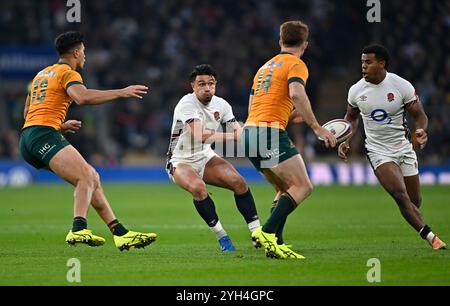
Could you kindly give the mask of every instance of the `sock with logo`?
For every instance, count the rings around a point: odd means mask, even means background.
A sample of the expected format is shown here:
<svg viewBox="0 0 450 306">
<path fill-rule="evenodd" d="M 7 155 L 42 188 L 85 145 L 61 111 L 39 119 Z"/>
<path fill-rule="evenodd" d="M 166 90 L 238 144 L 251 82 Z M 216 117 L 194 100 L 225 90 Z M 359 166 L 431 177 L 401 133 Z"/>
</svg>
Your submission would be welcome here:
<svg viewBox="0 0 450 306">
<path fill-rule="evenodd" d="M 244 194 L 238 195 L 236 194 L 234 195 L 237 208 L 247 223 L 250 231 L 252 232 L 257 229 L 260 225 L 255 203 L 252 194 L 249 188 Z"/>
</svg>

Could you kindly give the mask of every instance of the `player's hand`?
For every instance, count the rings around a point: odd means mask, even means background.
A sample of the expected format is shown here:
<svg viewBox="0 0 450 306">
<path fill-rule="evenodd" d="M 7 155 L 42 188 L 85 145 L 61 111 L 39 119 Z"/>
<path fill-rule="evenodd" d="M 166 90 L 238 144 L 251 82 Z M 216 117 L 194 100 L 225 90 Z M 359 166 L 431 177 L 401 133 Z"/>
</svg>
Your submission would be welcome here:
<svg viewBox="0 0 450 306">
<path fill-rule="evenodd" d="M 338 148 L 338 156 L 345 162 L 347 162 L 347 152 L 349 151 L 350 147 L 348 143 L 344 142 L 340 144 Z"/>
<path fill-rule="evenodd" d="M 417 129 L 415 132 L 416 139 L 418 144 L 419 144 L 420 149 L 423 149 L 425 146 L 427 142 L 428 138 L 427 137 L 427 133 L 423 130 L 425 129 Z"/>
<path fill-rule="evenodd" d="M 324 141 L 325 145 L 328 149 L 330 147 L 334 148 L 336 146 L 337 142 L 336 138 L 335 137 L 331 132 L 321 126 L 320 126 L 315 129 L 314 128 L 314 132 L 318 138 L 320 138 Z"/>
<path fill-rule="evenodd" d="M 142 96 L 146 94 L 147 94 L 148 88 L 147 86 L 141 85 L 132 85 L 122 89 L 123 94 L 122 97 L 125 98 L 135 98 L 142 99 Z"/>
<path fill-rule="evenodd" d="M 61 132 L 66 133 L 70 133 L 74 134 L 75 133 L 81 128 L 82 124 L 82 122 L 77 120 L 69 120 L 67 121 L 61 125 Z"/>
</svg>

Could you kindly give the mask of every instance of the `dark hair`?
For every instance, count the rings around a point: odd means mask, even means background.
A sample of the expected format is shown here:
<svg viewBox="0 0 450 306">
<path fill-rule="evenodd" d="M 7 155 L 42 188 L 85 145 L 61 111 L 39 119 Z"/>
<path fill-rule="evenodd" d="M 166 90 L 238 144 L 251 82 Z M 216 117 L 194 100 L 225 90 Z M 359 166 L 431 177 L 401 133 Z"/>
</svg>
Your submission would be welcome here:
<svg viewBox="0 0 450 306">
<path fill-rule="evenodd" d="M 211 65 L 207 64 L 199 64 L 201 65 L 197 65 L 190 74 L 189 77 L 190 82 L 196 81 L 195 80 L 198 75 L 205 75 L 212 76 L 217 79 L 217 75 L 215 71 L 212 67 Z"/>
<path fill-rule="evenodd" d="M 300 21 L 290 21 L 283 23 L 280 27 L 280 38 L 283 46 L 288 47 L 296 47 L 302 45 L 308 39 L 309 33 L 309 29 L 307 25 Z"/>
<path fill-rule="evenodd" d="M 62 55 L 70 52 L 71 51 L 80 44 L 84 42 L 84 36 L 82 33 L 74 31 L 70 31 L 60 34 L 55 40 L 55 48 L 59 54 L 60 55 Z"/>
<path fill-rule="evenodd" d="M 385 68 L 387 69 L 389 64 L 389 60 L 390 58 L 388 50 L 384 47 L 385 46 L 375 44 L 373 45 L 372 45 L 365 47 L 362 51 L 363 54 L 369 54 L 373 53 L 379 62 L 380 61 L 384 61 L 385 63 Z"/>
</svg>

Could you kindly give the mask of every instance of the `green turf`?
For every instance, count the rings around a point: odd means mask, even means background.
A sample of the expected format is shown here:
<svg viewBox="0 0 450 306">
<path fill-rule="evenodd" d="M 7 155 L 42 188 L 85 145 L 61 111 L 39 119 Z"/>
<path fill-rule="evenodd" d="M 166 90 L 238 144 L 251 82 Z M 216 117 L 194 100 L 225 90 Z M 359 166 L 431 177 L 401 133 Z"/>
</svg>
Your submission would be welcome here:
<svg viewBox="0 0 450 306">
<path fill-rule="evenodd" d="M 265 258 L 264 252 L 252 247 L 244 220 L 237 211 L 232 194 L 228 191 L 215 188 L 210 189 L 223 225 L 231 237 L 237 249 L 235 253 L 221 254 L 214 236 L 197 214 L 188 194 L 173 185 L 105 185 L 105 191 L 118 217 L 127 226 L 135 230 L 150 230 L 159 233 L 158 242 L 144 249 L 119 252 L 114 246 L 110 235 L 93 210 L 90 214 L 88 225 L 94 232 L 107 238 L 106 246 L 95 248 L 81 246 L 70 248 L 63 241 L 71 225 L 72 209 L 71 200 L 73 189 L 67 185 L 39 185 L 18 189 L 0 188 L 0 285 L 70 285 L 66 279 L 68 258 L 78 258 L 81 263 L 81 285 L 326 285 L 374 285 L 367 282 L 367 259 L 378 258 L 381 263 L 381 282 L 377 285 L 450 285 L 450 251 L 433 251 L 402 218 L 395 204 L 380 187 L 317 187 L 310 198 L 301 205 L 289 218 L 284 239 L 308 259 L 304 260 L 277 260 Z M 426 220 L 444 240 L 450 241 L 450 187 L 423 187 L 423 212 Z M 273 192 L 267 184 L 251 186 L 262 220 L 267 219 Z"/>
</svg>

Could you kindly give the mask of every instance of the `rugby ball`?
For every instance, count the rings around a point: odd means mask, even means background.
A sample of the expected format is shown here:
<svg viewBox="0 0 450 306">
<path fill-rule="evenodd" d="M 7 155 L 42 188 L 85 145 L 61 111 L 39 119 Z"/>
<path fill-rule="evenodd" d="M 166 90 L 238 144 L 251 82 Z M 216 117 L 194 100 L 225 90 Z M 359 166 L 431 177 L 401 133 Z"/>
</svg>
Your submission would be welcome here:
<svg viewBox="0 0 450 306">
<path fill-rule="evenodd" d="M 337 139 L 337 143 L 339 144 L 345 141 L 351 136 L 352 132 L 352 126 L 350 122 L 344 119 L 335 119 L 330 121 L 329 121 L 322 126 L 323 127 L 330 131 L 336 138 Z M 324 140 L 322 139 L 319 137 L 320 140 Z"/>
</svg>

